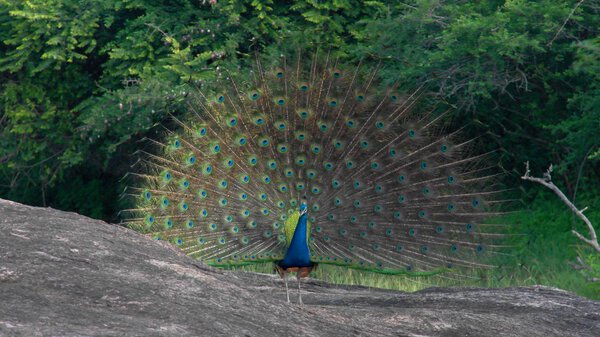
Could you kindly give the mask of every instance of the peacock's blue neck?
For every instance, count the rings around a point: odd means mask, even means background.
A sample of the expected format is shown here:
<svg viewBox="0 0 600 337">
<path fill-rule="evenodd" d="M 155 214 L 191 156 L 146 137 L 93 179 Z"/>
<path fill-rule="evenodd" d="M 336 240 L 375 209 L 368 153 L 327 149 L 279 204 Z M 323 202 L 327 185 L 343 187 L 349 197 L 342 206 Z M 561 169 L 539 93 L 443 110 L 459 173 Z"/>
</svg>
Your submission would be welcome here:
<svg viewBox="0 0 600 337">
<path fill-rule="evenodd" d="M 283 260 L 279 262 L 279 266 L 284 268 L 299 267 L 307 267 L 311 266 L 309 249 L 307 242 L 307 213 L 305 209 L 301 208 L 302 211 L 296 227 L 290 244 Z"/>
</svg>

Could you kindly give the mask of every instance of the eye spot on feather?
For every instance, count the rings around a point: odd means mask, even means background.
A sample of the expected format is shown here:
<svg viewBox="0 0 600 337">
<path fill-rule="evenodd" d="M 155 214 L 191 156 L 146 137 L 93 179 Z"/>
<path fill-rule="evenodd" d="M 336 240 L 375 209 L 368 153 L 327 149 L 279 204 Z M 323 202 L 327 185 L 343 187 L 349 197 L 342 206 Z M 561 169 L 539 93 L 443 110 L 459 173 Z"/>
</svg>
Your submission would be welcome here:
<svg viewBox="0 0 600 337">
<path fill-rule="evenodd" d="M 260 98 L 260 94 L 259 93 L 255 91 L 256 92 L 252 92 L 250 95 L 250 98 L 255 101 L 259 99 Z"/>
<path fill-rule="evenodd" d="M 342 186 L 342 184 L 339 180 L 335 179 L 334 178 L 331 182 L 331 186 L 334 188 L 340 188 L 338 187 Z"/>
<path fill-rule="evenodd" d="M 236 126 L 237 124 L 237 118 L 233 117 L 230 117 L 228 120 L 227 126 L 228 125 L 230 127 Z"/>
<path fill-rule="evenodd" d="M 321 146 L 317 144 L 313 144 L 311 147 L 312 152 L 315 154 L 319 154 L 321 151 Z"/>
<path fill-rule="evenodd" d="M 431 192 L 430 188 L 428 187 L 424 187 L 422 191 L 423 195 L 425 196 L 429 196 Z"/>
<path fill-rule="evenodd" d="M 305 110 L 301 110 L 297 112 L 299 113 L 298 114 L 300 118 L 304 120 L 308 118 L 309 116 L 309 112 Z"/>
</svg>

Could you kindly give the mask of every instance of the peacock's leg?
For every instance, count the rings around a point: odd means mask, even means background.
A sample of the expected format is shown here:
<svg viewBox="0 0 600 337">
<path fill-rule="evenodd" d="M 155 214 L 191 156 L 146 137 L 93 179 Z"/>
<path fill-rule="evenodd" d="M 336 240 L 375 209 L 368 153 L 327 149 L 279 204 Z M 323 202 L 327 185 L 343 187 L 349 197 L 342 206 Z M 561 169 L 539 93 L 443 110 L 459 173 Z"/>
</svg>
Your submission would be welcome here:
<svg viewBox="0 0 600 337">
<path fill-rule="evenodd" d="M 300 269 L 297 273 L 298 292 L 298 302 L 300 305 L 304 305 L 303 304 L 300 291 L 301 274 Z"/>
<path fill-rule="evenodd" d="M 283 279 L 285 284 L 287 300 L 288 303 L 290 303 L 289 292 L 287 280 L 287 273 L 284 273 L 283 275 Z"/>
</svg>

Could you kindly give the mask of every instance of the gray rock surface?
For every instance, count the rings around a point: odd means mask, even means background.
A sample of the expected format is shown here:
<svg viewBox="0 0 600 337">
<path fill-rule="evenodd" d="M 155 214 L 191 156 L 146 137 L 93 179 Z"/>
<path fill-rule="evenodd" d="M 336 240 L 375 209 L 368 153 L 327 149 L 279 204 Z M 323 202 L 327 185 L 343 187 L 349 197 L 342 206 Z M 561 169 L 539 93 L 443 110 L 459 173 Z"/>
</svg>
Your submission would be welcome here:
<svg viewBox="0 0 600 337">
<path fill-rule="evenodd" d="M 0 199 L 0 336 L 546 336 L 600 336 L 600 302 L 588 300 L 558 289 L 542 287 L 499 289 L 468 289 L 462 288 L 432 289 L 411 293 L 346 286 L 336 286 L 313 280 L 305 282 L 303 290 L 305 306 L 286 303 L 282 280 L 269 275 L 215 270 L 185 256 L 171 247 L 119 226 L 48 208 L 31 207 Z"/>
</svg>

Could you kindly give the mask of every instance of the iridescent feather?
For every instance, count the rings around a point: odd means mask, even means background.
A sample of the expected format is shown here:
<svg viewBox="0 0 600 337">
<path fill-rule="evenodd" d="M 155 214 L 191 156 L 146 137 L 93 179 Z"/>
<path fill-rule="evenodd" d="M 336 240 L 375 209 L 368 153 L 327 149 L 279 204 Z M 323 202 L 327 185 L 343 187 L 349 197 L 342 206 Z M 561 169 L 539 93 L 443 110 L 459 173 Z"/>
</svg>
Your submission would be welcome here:
<svg viewBox="0 0 600 337">
<path fill-rule="evenodd" d="M 129 226 L 159 239 L 171 242 L 189 255 L 212 265 L 239 265 L 282 260 L 295 229 L 300 199 L 307 197 L 310 258 L 312 262 L 392 274 L 426 275 L 452 271 L 456 267 L 487 267 L 481 258 L 493 250 L 498 228 L 485 222 L 503 192 L 495 187 L 495 165 L 485 163 L 490 154 L 472 154 L 473 140 L 461 140 L 458 131 L 448 132 L 448 112 L 422 103 L 423 89 L 398 94 L 394 89 L 380 90 L 375 70 L 344 66 L 327 54 L 308 61 L 300 55 L 291 63 L 283 56 L 275 67 L 258 62 L 245 81 L 225 76 L 212 85 L 213 95 L 202 87 L 188 96 L 189 115 L 181 119 L 173 118 L 178 128 L 168 131 L 163 140 L 152 140 L 159 150 L 144 155 L 144 166 L 134 175 L 140 178 L 128 191 L 140 201 L 125 221 Z"/>
</svg>

